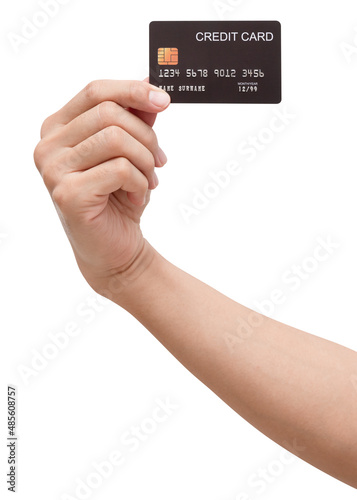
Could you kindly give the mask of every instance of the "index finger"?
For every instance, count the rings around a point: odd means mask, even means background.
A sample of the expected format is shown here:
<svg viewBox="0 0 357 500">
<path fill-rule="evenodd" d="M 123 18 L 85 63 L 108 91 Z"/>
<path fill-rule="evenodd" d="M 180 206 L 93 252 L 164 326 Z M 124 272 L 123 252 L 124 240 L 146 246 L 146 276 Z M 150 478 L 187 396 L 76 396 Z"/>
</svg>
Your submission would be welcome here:
<svg viewBox="0 0 357 500">
<path fill-rule="evenodd" d="M 52 123 L 60 125 L 66 125 L 75 118 L 102 102 L 107 101 L 113 101 L 125 108 L 129 107 L 134 109 L 151 113 L 157 113 L 164 110 L 170 104 L 170 97 L 168 93 L 144 81 L 138 81 L 124 80 L 120 81 L 112 80 L 98 80 L 90 83 L 69 102 L 51 117 Z"/>
</svg>

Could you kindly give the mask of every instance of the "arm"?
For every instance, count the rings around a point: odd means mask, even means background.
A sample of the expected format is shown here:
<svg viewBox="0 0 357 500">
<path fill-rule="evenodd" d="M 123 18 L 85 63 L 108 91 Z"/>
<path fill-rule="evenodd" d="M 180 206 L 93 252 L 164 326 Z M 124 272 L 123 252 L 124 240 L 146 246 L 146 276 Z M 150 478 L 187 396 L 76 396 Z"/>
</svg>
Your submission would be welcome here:
<svg viewBox="0 0 357 500">
<path fill-rule="evenodd" d="M 108 296 L 134 316 L 190 371 L 247 421 L 273 440 L 296 455 L 323 471 L 356 488 L 357 480 L 357 353 L 342 346 L 283 324 L 259 314 L 237 303 L 171 264 L 146 243 L 145 270 L 132 281 L 130 275 L 120 278 L 126 285 L 120 293 L 108 294 L 108 288 L 98 288 L 98 292 Z"/>
<path fill-rule="evenodd" d="M 341 346 L 282 324 L 245 308 L 174 266 L 157 253 L 143 237 L 140 230 L 140 217 L 150 198 L 150 192 L 157 187 L 155 168 L 162 167 L 166 161 L 152 128 L 157 112 L 163 111 L 170 104 L 168 95 L 145 82 L 119 82 L 103 81 L 90 84 L 65 106 L 45 121 L 41 133 L 42 139 L 35 151 L 35 162 L 46 183 L 73 249 L 80 270 L 93 289 L 112 300 L 135 316 L 178 360 L 238 413 L 263 433 L 293 453 L 320 469 L 357 489 L 357 353 Z"/>
</svg>

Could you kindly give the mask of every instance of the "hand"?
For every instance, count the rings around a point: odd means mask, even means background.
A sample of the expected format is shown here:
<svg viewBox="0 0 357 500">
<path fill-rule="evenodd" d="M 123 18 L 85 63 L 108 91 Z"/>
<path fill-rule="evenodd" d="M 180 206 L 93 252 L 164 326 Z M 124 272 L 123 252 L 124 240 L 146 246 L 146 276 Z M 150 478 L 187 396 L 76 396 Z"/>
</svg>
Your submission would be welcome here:
<svg viewBox="0 0 357 500">
<path fill-rule="evenodd" d="M 154 168 L 163 166 L 167 160 L 152 129 L 157 113 L 167 108 L 171 99 L 168 94 L 144 81 L 104 81 L 93 81 L 59 111 L 45 120 L 41 130 L 41 140 L 34 151 L 34 160 L 50 193 L 62 223 L 73 249 L 79 267 L 90 285 L 96 288 L 96 283 L 129 270 L 143 254 L 146 244 L 140 229 L 140 218 L 150 198 L 150 191 L 157 186 L 158 181 Z"/>
</svg>

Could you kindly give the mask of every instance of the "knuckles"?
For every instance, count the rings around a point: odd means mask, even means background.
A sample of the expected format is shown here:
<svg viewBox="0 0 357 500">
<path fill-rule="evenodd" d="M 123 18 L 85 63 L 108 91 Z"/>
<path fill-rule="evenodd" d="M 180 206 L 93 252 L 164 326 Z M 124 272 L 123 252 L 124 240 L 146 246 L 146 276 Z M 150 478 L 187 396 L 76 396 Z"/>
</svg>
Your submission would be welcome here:
<svg viewBox="0 0 357 500">
<path fill-rule="evenodd" d="M 50 155 L 53 150 L 53 141 L 46 139 L 42 139 L 37 145 L 35 149 L 33 154 L 34 162 L 37 168 L 41 174 L 46 167 L 49 161 Z"/>
<path fill-rule="evenodd" d="M 115 174 L 118 180 L 123 182 L 127 182 L 130 177 L 131 173 L 131 166 L 128 160 L 127 159 L 122 157 L 123 158 L 118 158 L 116 161 L 116 165 L 117 167 L 115 171 Z"/>
<path fill-rule="evenodd" d="M 43 141 L 41 140 L 37 145 L 35 149 L 33 154 L 34 162 L 38 170 L 40 170 L 41 166 L 43 163 L 46 155 L 45 150 L 43 145 Z"/>
<path fill-rule="evenodd" d="M 53 202 L 62 210 L 63 207 L 66 203 L 68 196 L 68 194 L 61 184 L 58 184 L 53 190 L 52 194 L 51 194 Z"/>
<path fill-rule="evenodd" d="M 113 152 L 118 149 L 118 144 L 120 144 L 124 139 L 124 134 L 125 134 L 124 130 L 119 127 L 114 125 L 111 125 L 103 129 L 101 134 L 104 145 L 111 151 L 113 151 Z"/>
<path fill-rule="evenodd" d="M 90 101 L 90 102 L 95 101 L 99 98 L 101 89 L 102 87 L 102 81 L 100 80 L 94 80 L 87 84 L 83 90 L 84 95 L 86 99 Z"/>
<path fill-rule="evenodd" d="M 60 180 L 56 185 L 53 190 L 51 194 L 52 199 L 56 206 L 60 209 L 63 214 L 70 210 L 71 205 L 74 201 L 78 202 L 78 198 L 80 194 L 75 184 L 73 176 L 67 175 Z"/>
<path fill-rule="evenodd" d="M 148 88 L 148 84 L 145 82 L 143 82 L 135 80 L 132 80 L 128 82 L 128 94 L 130 101 L 134 103 L 134 105 L 137 104 L 142 104 L 142 103 L 147 101 Z"/>
<path fill-rule="evenodd" d="M 85 97 L 92 102 L 98 102 L 97 109 L 100 122 L 102 127 L 101 131 L 79 144 L 73 148 L 64 148 L 62 152 L 57 151 L 57 144 L 62 132 L 61 128 L 56 125 L 55 115 L 50 116 L 44 120 L 41 129 L 41 140 L 36 146 L 33 154 L 34 162 L 41 175 L 46 186 L 52 195 L 55 204 L 61 208 L 67 206 L 75 188 L 74 183 L 68 183 L 66 175 L 61 174 L 61 165 L 65 164 L 70 169 L 80 163 L 98 149 L 105 147 L 107 151 L 116 156 L 120 156 L 120 152 L 130 145 L 128 134 L 120 125 L 121 121 L 127 116 L 120 118 L 120 113 L 127 113 L 124 108 L 112 101 L 100 101 L 104 80 L 93 80 L 84 89 Z M 143 123 L 141 152 L 142 160 L 141 165 L 143 169 L 144 176 L 149 174 L 154 170 L 155 162 L 154 153 L 158 147 L 158 143 L 156 135 L 152 128 Z M 133 81 L 126 81 L 127 96 L 134 105 L 146 101 L 149 85 L 147 82 Z M 132 163 L 123 157 L 117 159 L 118 163 L 117 175 L 125 181 L 131 176 Z"/>
<path fill-rule="evenodd" d="M 97 109 L 99 118 L 99 122 L 102 130 L 103 130 L 109 127 L 114 126 L 121 128 L 126 119 L 125 114 L 125 110 L 121 106 L 117 104 L 112 101 L 103 101 L 102 103 L 98 104 Z M 152 128 L 143 122 L 141 123 L 142 129 L 142 142 L 148 149 L 152 151 L 156 151 L 158 147 L 158 142 L 157 137 L 155 133 Z M 122 113 L 122 117 L 120 116 Z"/>
<path fill-rule="evenodd" d="M 40 136 L 42 140 L 52 129 L 54 125 L 54 119 L 52 114 L 51 116 L 47 117 L 42 124 L 40 131 Z"/>
<path fill-rule="evenodd" d="M 83 141 L 69 151 L 71 152 L 67 155 L 68 159 L 67 164 L 71 167 L 72 165 L 75 169 L 79 161 L 88 158 L 92 154 L 99 142 L 98 137 L 95 135 L 88 139 Z"/>
<path fill-rule="evenodd" d="M 55 170 L 49 166 L 43 170 L 42 173 L 42 178 L 45 185 L 50 192 L 52 192 L 56 185 L 57 181 L 57 177 L 55 174 Z"/>
<path fill-rule="evenodd" d="M 104 101 L 97 105 L 97 109 L 101 128 L 105 128 L 109 126 L 114 125 L 118 122 L 118 118 L 123 108 L 117 104 L 112 101 Z"/>
<path fill-rule="evenodd" d="M 61 159 L 57 159 L 55 165 L 51 153 L 53 150 L 53 145 L 52 141 L 46 139 L 42 139 L 37 145 L 34 151 L 33 155 L 35 164 L 42 177 L 44 184 L 50 192 L 54 187 L 57 181 L 58 173 L 58 164 Z"/>
</svg>

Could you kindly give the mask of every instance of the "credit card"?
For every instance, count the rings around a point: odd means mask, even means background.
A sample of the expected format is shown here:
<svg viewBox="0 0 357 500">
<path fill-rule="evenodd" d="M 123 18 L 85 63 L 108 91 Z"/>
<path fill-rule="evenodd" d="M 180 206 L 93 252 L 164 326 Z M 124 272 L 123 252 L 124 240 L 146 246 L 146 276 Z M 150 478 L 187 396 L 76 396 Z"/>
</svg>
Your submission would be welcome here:
<svg viewBox="0 0 357 500">
<path fill-rule="evenodd" d="M 277 21 L 152 21 L 150 25 L 150 70 L 149 77 L 150 83 L 165 90 L 171 95 L 171 103 L 281 103 L 281 24 Z"/>
</svg>

